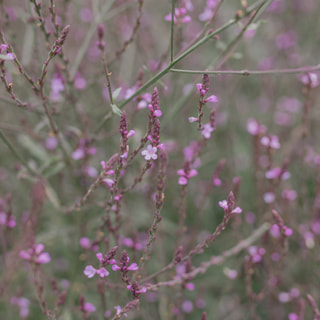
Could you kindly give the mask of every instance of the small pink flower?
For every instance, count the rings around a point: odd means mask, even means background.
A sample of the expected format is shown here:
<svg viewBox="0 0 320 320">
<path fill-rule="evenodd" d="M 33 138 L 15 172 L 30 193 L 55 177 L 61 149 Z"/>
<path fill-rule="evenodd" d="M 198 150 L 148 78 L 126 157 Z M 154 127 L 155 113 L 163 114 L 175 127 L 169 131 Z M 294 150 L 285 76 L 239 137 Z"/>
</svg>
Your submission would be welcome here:
<svg viewBox="0 0 320 320">
<path fill-rule="evenodd" d="M 252 135 L 257 135 L 261 133 L 265 133 L 266 129 L 265 126 L 259 124 L 259 123 L 256 119 L 252 118 L 249 118 L 247 122 L 247 131 Z"/>
<path fill-rule="evenodd" d="M 238 272 L 236 270 L 227 268 L 224 270 L 224 274 L 230 279 L 233 280 L 237 278 L 238 274 Z"/>
<path fill-rule="evenodd" d="M 128 134 L 127 133 L 127 138 L 128 138 L 135 135 L 136 131 L 135 133 L 135 130 L 130 130 Z"/>
<path fill-rule="evenodd" d="M 42 244 L 35 244 L 37 245 L 33 245 L 32 248 L 28 249 L 27 251 L 25 250 L 20 251 L 19 255 L 20 255 L 21 258 L 33 263 L 38 264 L 46 264 L 50 262 L 51 260 L 50 254 L 46 252 L 42 252 L 44 249 L 44 245 Z"/>
<path fill-rule="evenodd" d="M 6 56 L 6 60 L 11 61 L 15 60 L 13 59 L 15 58 L 13 53 L 7 53 Z"/>
<path fill-rule="evenodd" d="M 208 102 L 214 103 L 219 101 L 217 96 L 213 95 L 210 96 L 204 100 L 205 103 Z"/>
<path fill-rule="evenodd" d="M 273 224 L 269 230 L 270 235 L 274 238 L 279 238 L 281 237 L 281 233 L 280 228 L 277 224 L 274 224 L 274 226 Z"/>
<path fill-rule="evenodd" d="M 212 9 L 206 7 L 203 12 L 198 16 L 200 17 L 198 17 L 200 21 L 206 21 L 210 20 L 213 16 L 214 12 Z"/>
<path fill-rule="evenodd" d="M 196 288 L 195 287 L 193 283 L 191 282 L 187 283 L 186 282 L 185 286 L 187 290 L 192 291 Z"/>
<path fill-rule="evenodd" d="M 227 200 L 223 200 L 218 202 L 219 206 L 225 210 L 228 210 L 228 205 Z M 242 210 L 240 207 L 237 207 L 233 209 L 232 212 L 232 213 L 239 214 L 243 211 Z"/>
<path fill-rule="evenodd" d="M 102 267 L 103 268 L 101 268 L 97 270 L 96 271 L 96 272 L 101 278 L 106 277 L 110 274 L 109 273 L 106 269 Z"/>
<path fill-rule="evenodd" d="M 284 292 L 280 292 L 278 295 L 278 300 L 282 303 L 286 303 L 290 301 L 291 299 L 290 295 L 288 294 L 290 293 Z"/>
<path fill-rule="evenodd" d="M 261 140 L 261 144 L 262 144 L 267 147 L 274 149 L 280 149 L 280 145 L 278 137 L 274 135 L 269 135 L 271 136 L 264 136 Z"/>
<path fill-rule="evenodd" d="M 154 116 L 159 117 L 161 117 L 162 113 L 161 110 L 157 109 L 159 110 L 156 110 L 153 112 Z"/>
<path fill-rule="evenodd" d="M 84 158 L 85 154 L 84 150 L 81 148 L 76 149 L 72 154 L 71 157 L 75 160 L 79 160 Z"/>
<path fill-rule="evenodd" d="M 275 194 L 272 192 L 268 192 L 266 193 L 265 193 L 263 197 L 266 204 L 267 203 L 273 203 L 275 200 Z"/>
<path fill-rule="evenodd" d="M 117 271 L 121 269 L 122 268 L 117 265 L 115 263 L 113 266 L 112 264 L 112 269 L 113 271 Z"/>
<path fill-rule="evenodd" d="M 281 180 L 286 180 L 290 178 L 290 173 L 286 171 L 284 172 L 282 172 L 282 169 L 278 167 L 276 167 L 269 170 L 265 173 L 265 177 L 268 179 L 277 179 L 281 178 Z"/>
<path fill-rule="evenodd" d="M 189 117 L 188 119 L 189 123 L 198 122 L 198 118 L 194 117 Z"/>
<path fill-rule="evenodd" d="M 109 188 L 112 188 L 113 184 L 114 186 L 115 181 L 113 179 L 109 178 L 106 178 L 101 181 L 106 184 Z"/>
<path fill-rule="evenodd" d="M 193 311 L 194 307 L 193 303 L 191 303 L 193 302 L 189 300 L 185 300 L 182 304 L 181 307 L 183 312 L 186 313 L 191 313 Z"/>
<path fill-rule="evenodd" d="M 146 293 L 147 291 L 146 287 L 143 287 L 138 290 L 135 290 L 135 293 L 139 294 L 142 293 Z M 127 289 L 132 290 L 132 285 L 128 285 L 127 288 Z"/>
<path fill-rule="evenodd" d="M 310 88 L 314 88 L 318 86 L 319 84 L 319 80 L 317 74 L 313 73 L 309 73 L 307 74 L 302 76 L 300 81 L 306 85 L 310 86 Z"/>
<path fill-rule="evenodd" d="M 193 169 L 191 169 L 187 174 L 184 169 L 179 169 L 176 173 L 182 177 L 179 177 L 178 184 L 180 185 L 184 185 L 188 184 L 189 177 L 190 178 L 196 176 L 198 174 L 197 170 Z"/>
<path fill-rule="evenodd" d="M 116 306 L 113 308 L 117 310 L 116 316 L 117 315 L 118 315 L 122 312 L 122 308 L 120 306 Z M 127 314 L 126 313 L 122 314 L 126 317 L 127 317 Z"/>
<path fill-rule="evenodd" d="M 136 263 L 132 263 L 128 268 L 127 266 L 127 270 L 135 271 L 139 269 L 138 265 Z"/>
<path fill-rule="evenodd" d="M 148 145 L 146 149 L 144 149 L 141 153 L 142 156 L 144 156 L 145 160 L 150 161 L 148 160 L 152 160 L 150 159 L 156 160 L 158 156 L 157 157 L 156 151 L 157 153 L 157 148 L 155 147 L 150 146 L 152 145 Z"/>
<path fill-rule="evenodd" d="M 45 145 L 48 150 L 52 150 L 56 149 L 56 148 L 58 145 L 58 141 L 56 137 L 48 137 L 46 140 Z"/>
<path fill-rule="evenodd" d="M 216 129 L 212 127 L 210 123 L 208 123 L 204 125 L 202 130 L 201 133 L 204 137 L 205 139 L 209 139 L 211 137 L 211 133 Z"/>
<path fill-rule="evenodd" d="M 289 313 L 288 315 L 288 319 L 291 320 L 299 320 L 299 316 L 295 313 Z"/>
<path fill-rule="evenodd" d="M 88 314 L 90 314 L 96 311 L 96 307 L 92 304 L 88 302 L 87 301 L 84 305 L 84 311 Z"/>
<path fill-rule="evenodd" d="M 226 210 L 228 209 L 227 201 L 225 200 L 221 200 L 223 201 L 219 201 L 219 203 L 218 203 L 220 207 Z"/>
<path fill-rule="evenodd" d="M 49 253 L 45 252 L 41 253 L 40 253 L 36 260 L 36 263 L 41 264 L 45 264 L 50 262 L 51 260 Z"/>
<path fill-rule="evenodd" d="M 83 273 L 89 278 L 95 277 L 94 276 L 97 272 L 97 270 L 91 265 L 87 265 L 89 266 L 86 266 Z"/>
<path fill-rule="evenodd" d="M 91 247 L 91 242 L 89 238 L 83 237 L 80 239 L 80 243 L 81 247 L 83 247 L 85 249 L 90 249 Z"/>
</svg>

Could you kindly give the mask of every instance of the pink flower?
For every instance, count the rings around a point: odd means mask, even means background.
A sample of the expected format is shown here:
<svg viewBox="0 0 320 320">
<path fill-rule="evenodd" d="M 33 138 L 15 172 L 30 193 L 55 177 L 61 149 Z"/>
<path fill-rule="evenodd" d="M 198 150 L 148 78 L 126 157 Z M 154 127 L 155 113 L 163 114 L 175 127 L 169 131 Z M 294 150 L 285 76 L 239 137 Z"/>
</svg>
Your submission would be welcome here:
<svg viewBox="0 0 320 320">
<path fill-rule="evenodd" d="M 204 100 L 205 103 L 208 102 L 214 103 L 219 101 L 217 96 L 213 95 L 210 96 Z"/>
<path fill-rule="evenodd" d="M 306 85 L 310 86 L 310 88 L 314 88 L 318 86 L 319 84 L 319 82 L 317 74 L 313 73 L 309 73 L 307 74 L 302 76 L 300 81 Z"/>
<path fill-rule="evenodd" d="M 123 269 L 133 271 L 135 271 L 139 269 L 138 265 L 136 263 L 132 263 L 129 267 L 121 267 L 115 264 L 112 266 L 112 270 L 115 271 L 117 271 Z"/>
<path fill-rule="evenodd" d="M 109 188 L 112 188 L 113 184 L 114 186 L 115 181 L 114 180 L 109 178 L 106 178 L 101 181 L 106 184 Z"/>
<path fill-rule="evenodd" d="M 80 240 L 80 245 L 85 249 L 90 249 L 91 247 L 91 242 L 89 238 L 83 237 Z"/>
<path fill-rule="evenodd" d="M 83 273 L 89 278 L 95 277 L 94 276 L 97 272 L 97 270 L 91 265 L 87 265 L 89 266 L 86 266 Z"/>
<path fill-rule="evenodd" d="M 142 288 L 137 289 L 139 290 L 135 290 L 135 293 L 138 294 L 142 293 L 146 293 L 147 291 L 146 287 L 142 287 Z M 128 285 L 127 288 L 128 289 L 131 291 L 133 290 L 133 286 L 132 285 Z"/>
<path fill-rule="evenodd" d="M 109 273 L 104 267 L 99 268 L 101 269 L 96 270 L 96 272 L 101 278 L 106 277 L 110 274 Z"/>
<path fill-rule="evenodd" d="M 11 61 L 13 61 L 15 57 L 14 58 L 14 54 L 9 52 L 9 53 L 6 54 L 6 60 Z"/>
<path fill-rule="evenodd" d="M 96 307 L 92 304 L 88 302 L 87 301 L 84 305 L 84 310 L 87 314 L 91 314 L 91 313 L 96 311 Z"/>
<path fill-rule="evenodd" d="M 225 200 L 221 200 L 223 201 L 219 201 L 219 203 L 218 203 L 220 207 L 226 210 L 228 209 L 227 201 Z"/>
<path fill-rule="evenodd" d="M 45 264 L 50 262 L 51 260 L 50 254 L 46 252 L 42 252 L 44 249 L 44 245 L 42 244 L 34 244 L 31 249 L 25 250 L 21 250 L 19 254 L 20 257 L 32 263 L 39 264 Z"/>
<path fill-rule="evenodd" d="M 51 90 L 50 99 L 55 102 L 61 101 L 62 98 L 61 93 L 63 90 L 64 92 L 64 86 L 63 79 L 59 74 L 55 73 L 51 81 Z"/>
<path fill-rule="evenodd" d="M 260 124 L 259 123 L 256 119 L 252 118 L 249 118 L 247 122 L 247 131 L 252 135 L 257 135 L 262 134 L 266 132 L 266 127 Z"/>
<path fill-rule="evenodd" d="M 265 136 L 261 138 L 261 144 L 262 144 L 267 147 L 274 149 L 280 149 L 280 145 L 278 137 L 274 135 L 269 135 L 271 136 Z"/>
<path fill-rule="evenodd" d="M 289 313 L 288 318 L 290 320 L 299 320 L 299 316 L 295 313 Z"/>
<path fill-rule="evenodd" d="M 135 130 L 130 130 L 127 135 L 127 139 L 128 138 L 135 135 L 136 131 L 135 133 Z"/>
<path fill-rule="evenodd" d="M 274 238 L 279 238 L 281 237 L 281 233 L 280 228 L 277 224 L 273 224 L 275 225 L 272 225 L 269 231 L 270 235 Z"/>
<path fill-rule="evenodd" d="M 224 273 L 228 278 L 232 280 L 237 278 L 238 274 L 238 272 L 236 270 L 227 268 L 224 271 Z"/>
<path fill-rule="evenodd" d="M 248 248 L 248 251 L 251 257 L 253 263 L 258 263 L 262 261 L 262 258 L 265 253 L 266 252 L 264 248 L 260 248 L 256 246 L 252 246 Z"/>
<path fill-rule="evenodd" d="M 161 117 L 162 113 L 161 110 L 155 110 L 153 114 L 155 115 L 153 116 L 160 117 Z"/>
<path fill-rule="evenodd" d="M 216 129 L 212 127 L 210 123 L 208 123 L 204 125 L 202 130 L 201 133 L 204 137 L 205 139 L 209 139 L 211 137 L 211 133 Z"/>
<path fill-rule="evenodd" d="M 281 178 L 281 180 L 286 180 L 290 178 L 290 173 L 286 171 L 284 172 L 282 172 L 282 169 L 278 167 L 276 167 L 269 170 L 265 173 L 265 177 L 268 179 L 277 179 Z"/>
<path fill-rule="evenodd" d="M 198 174 L 197 170 L 193 169 L 192 168 L 189 172 L 185 172 L 185 170 L 183 169 L 179 169 L 177 172 L 177 174 L 181 176 L 178 181 L 178 184 L 181 185 L 186 185 L 188 182 L 189 178 L 196 176 Z"/>
<path fill-rule="evenodd" d="M 188 119 L 189 123 L 198 122 L 198 118 L 194 117 L 189 117 Z"/>
<path fill-rule="evenodd" d="M 150 159 L 156 160 L 158 156 L 157 157 L 156 151 L 157 153 L 157 148 L 155 147 L 150 146 L 152 145 L 148 145 L 146 149 L 144 149 L 141 153 L 142 156 L 144 156 L 145 160 L 150 161 L 148 160 L 152 160 Z"/>
<path fill-rule="evenodd" d="M 71 156 L 74 160 L 78 160 L 84 158 L 85 154 L 84 150 L 81 148 L 79 148 L 77 149 L 73 152 Z"/>
<path fill-rule="evenodd" d="M 218 203 L 220 207 L 224 209 L 225 211 L 229 210 L 227 200 L 221 200 L 223 201 L 219 201 L 219 203 Z M 231 213 L 240 214 L 242 211 L 243 210 L 239 207 L 234 208 L 231 212 Z"/>
<path fill-rule="evenodd" d="M 193 302 L 189 300 L 185 300 L 182 304 L 181 307 L 183 312 L 186 313 L 191 313 L 193 311 L 194 307 L 193 303 L 191 303 Z"/>
<path fill-rule="evenodd" d="M 273 203 L 275 200 L 275 194 L 272 192 L 268 192 L 266 193 L 265 193 L 263 197 L 266 204 L 267 203 Z"/>
<path fill-rule="evenodd" d="M 135 271 L 139 269 L 138 265 L 135 263 L 133 263 L 128 266 L 130 259 L 125 249 L 121 254 L 120 263 L 119 265 L 115 264 L 112 266 L 112 270 L 115 271 L 121 270 L 124 274 L 125 273 L 128 271 Z"/>
<path fill-rule="evenodd" d="M 117 315 L 121 314 L 122 310 L 122 308 L 120 306 L 116 306 L 113 308 L 117 310 L 116 316 Z M 122 314 L 126 317 L 127 317 L 127 314 L 126 313 Z"/>
</svg>

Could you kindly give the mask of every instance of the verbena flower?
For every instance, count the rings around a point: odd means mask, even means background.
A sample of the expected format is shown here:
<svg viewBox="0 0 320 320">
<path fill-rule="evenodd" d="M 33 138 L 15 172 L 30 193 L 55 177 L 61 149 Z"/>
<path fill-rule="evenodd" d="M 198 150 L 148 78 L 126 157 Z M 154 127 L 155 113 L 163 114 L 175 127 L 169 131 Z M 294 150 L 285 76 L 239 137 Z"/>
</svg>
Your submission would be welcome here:
<svg viewBox="0 0 320 320">
<path fill-rule="evenodd" d="M 44 245 L 42 244 L 36 244 L 27 250 L 21 250 L 19 254 L 20 257 L 30 262 L 30 263 L 41 264 L 45 264 L 50 262 L 51 260 L 50 254 L 46 252 L 42 252 L 44 249 Z"/>
<path fill-rule="evenodd" d="M 267 147 L 274 149 L 280 149 L 280 143 L 278 137 L 274 135 L 268 135 L 270 136 L 265 136 L 261 138 L 261 144 Z"/>
<path fill-rule="evenodd" d="M 206 123 L 208 124 L 204 124 L 203 128 L 201 132 L 201 133 L 205 139 L 209 139 L 211 137 L 211 133 L 216 129 L 212 127 L 210 123 Z"/>
<path fill-rule="evenodd" d="M 83 273 L 89 278 L 93 278 L 95 275 L 96 274 L 100 276 L 101 278 L 106 277 L 110 274 L 109 273 L 104 267 L 102 267 L 98 269 L 95 268 L 91 265 L 87 265 L 89 266 L 86 266 Z"/>
<path fill-rule="evenodd" d="M 88 314 L 90 314 L 96 311 L 96 307 L 92 304 L 88 302 L 87 301 L 84 305 L 84 306 L 83 310 Z"/>
<path fill-rule="evenodd" d="M 221 200 L 223 201 L 219 201 L 219 203 L 218 203 L 220 207 L 226 210 L 228 210 L 229 209 L 227 200 Z M 240 214 L 242 211 L 243 210 L 239 207 L 234 208 L 231 212 L 233 213 Z"/>
<path fill-rule="evenodd" d="M 178 182 L 179 185 L 184 185 L 188 184 L 189 179 L 192 177 L 196 176 L 198 174 L 197 170 L 193 169 L 187 170 L 187 171 L 184 169 L 179 169 L 177 172 L 178 175 L 180 176 Z"/>
<path fill-rule="evenodd" d="M 146 149 L 144 149 L 141 153 L 142 156 L 144 156 L 145 160 L 150 161 L 148 160 L 154 159 L 152 160 L 156 160 L 158 157 L 156 153 L 157 153 L 157 148 L 152 146 L 153 145 L 148 145 Z"/>
</svg>

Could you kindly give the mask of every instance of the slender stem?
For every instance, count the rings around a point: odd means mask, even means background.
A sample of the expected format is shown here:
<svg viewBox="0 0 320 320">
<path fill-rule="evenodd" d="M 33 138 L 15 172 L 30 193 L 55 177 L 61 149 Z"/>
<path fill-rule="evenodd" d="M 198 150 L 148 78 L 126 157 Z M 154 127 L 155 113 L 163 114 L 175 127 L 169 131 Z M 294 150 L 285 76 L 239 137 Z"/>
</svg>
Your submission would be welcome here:
<svg viewBox="0 0 320 320">
<path fill-rule="evenodd" d="M 118 105 L 119 110 L 139 95 L 146 89 L 152 85 L 171 70 L 171 68 L 199 47 L 218 34 L 235 24 L 240 20 L 246 17 L 251 14 L 255 9 L 256 11 L 254 17 L 250 19 L 250 21 L 255 17 L 257 13 L 265 3 L 269 2 L 270 0 L 265 1 L 258 1 L 249 8 L 246 11 L 243 16 L 234 18 L 230 20 L 219 28 L 218 27 L 215 31 L 209 32 L 202 38 L 171 62 L 168 64 L 169 65 L 153 77 L 147 82 L 138 90 L 127 99 Z M 100 123 L 95 131 L 96 134 L 101 130 L 108 118 L 104 117 Z M 236 39 L 238 40 L 238 36 Z"/>
<path fill-rule="evenodd" d="M 24 77 L 31 85 L 35 93 L 37 93 L 39 92 L 39 88 L 37 84 L 36 83 L 26 71 L 17 57 L 12 48 L 7 42 L 5 39 L 3 32 L 0 29 L 0 38 L 1 42 L 7 45 L 8 45 L 9 52 L 13 53 L 14 54 L 14 58 L 13 62 L 15 63 L 18 68 L 19 71 Z"/>
<path fill-rule="evenodd" d="M 236 19 L 232 19 L 227 23 L 213 32 L 206 35 L 200 40 L 179 56 L 171 62 L 168 66 L 153 77 L 144 85 L 128 98 L 118 105 L 119 110 L 123 107 L 146 89 L 152 85 L 169 72 L 172 67 L 200 46 L 216 35 L 229 27 L 234 24 L 239 20 Z M 107 117 L 104 117 L 103 119 L 94 133 L 98 133 L 102 128 L 107 120 Z"/>
<path fill-rule="evenodd" d="M 206 73 L 207 74 L 230 75 L 239 75 L 243 76 L 258 75 L 274 75 L 304 73 L 318 71 L 320 70 L 320 64 L 318 65 L 312 66 L 308 66 L 296 68 L 279 69 L 261 70 L 246 70 L 248 69 L 240 70 L 215 70 L 211 71 L 205 70 L 192 70 L 174 69 L 170 69 L 170 72 L 182 73 L 187 74 L 202 74 Z"/>
<path fill-rule="evenodd" d="M 225 251 L 219 256 L 215 256 L 210 259 L 210 261 L 202 263 L 200 267 L 195 269 L 191 272 L 182 276 L 183 277 L 173 280 L 169 281 L 165 283 L 159 283 L 154 285 L 148 286 L 148 290 L 161 286 L 166 285 L 171 286 L 180 283 L 186 279 L 189 279 L 189 275 L 193 277 L 200 273 L 200 274 L 206 272 L 209 267 L 213 265 L 220 264 L 227 258 L 238 254 L 238 253 L 252 245 L 255 242 L 270 228 L 270 223 L 264 223 L 257 229 L 247 238 L 241 241 L 235 246 L 230 249 Z M 149 280 L 174 267 L 175 265 L 174 263 L 170 263 L 170 264 L 159 271 L 141 280 L 141 284 Z"/>
<path fill-rule="evenodd" d="M 172 0 L 171 3 L 172 4 L 171 11 L 171 30 L 170 47 L 170 61 L 172 64 L 174 57 L 174 18 L 175 4 L 175 0 Z"/>
</svg>

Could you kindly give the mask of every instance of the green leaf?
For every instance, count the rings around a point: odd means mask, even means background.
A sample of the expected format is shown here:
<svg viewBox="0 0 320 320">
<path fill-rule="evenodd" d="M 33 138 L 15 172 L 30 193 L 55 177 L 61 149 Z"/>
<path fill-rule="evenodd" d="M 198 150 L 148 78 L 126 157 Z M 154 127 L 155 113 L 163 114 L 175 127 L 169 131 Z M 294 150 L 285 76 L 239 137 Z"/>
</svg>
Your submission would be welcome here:
<svg viewBox="0 0 320 320">
<path fill-rule="evenodd" d="M 26 135 L 20 135 L 18 138 L 19 143 L 27 150 L 28 150 L 30 154 L 38 159 L 42 162 L 46 162 L 50 161 L 50 156 L 46 151 L 44 147 L 37 143 L 28 136 Z"/>
<path fill-rule="evenodd" d="M 59 199 L 55 191 L 52 187 L 47 184 L 46 184 L 45 188 L 46 194 L 49 200 L 56 209 L 59 210 L 61 209 L 61 207 Z"/>
<path fill-rule="evenodd" d="M 118 105 L 112 104 L 111 105 L 111 106 L 113 113 L 118 114 L 116 115 L 121 116 L 122 112 L 121 111 L 117 106 Z"/>
<path fill-rule="evenodd" d="M 120 86 L 119 88 L 115 89 L 115 90 L 112 95 L 114 101 L 115 100 L 118 98 L 118 97 L 122 89 Z"/>
<path fill-rule="evenodd" d="M 12 60 L 12 58 L 7 56 L 7 55 L 0 54 L 0 60 Z"/>
</svg>

